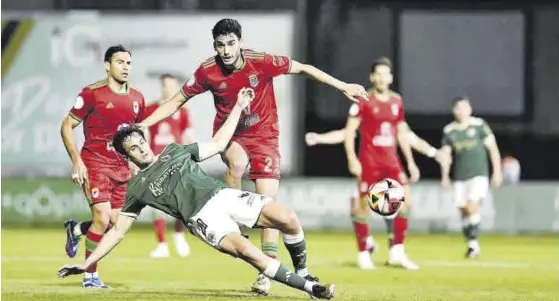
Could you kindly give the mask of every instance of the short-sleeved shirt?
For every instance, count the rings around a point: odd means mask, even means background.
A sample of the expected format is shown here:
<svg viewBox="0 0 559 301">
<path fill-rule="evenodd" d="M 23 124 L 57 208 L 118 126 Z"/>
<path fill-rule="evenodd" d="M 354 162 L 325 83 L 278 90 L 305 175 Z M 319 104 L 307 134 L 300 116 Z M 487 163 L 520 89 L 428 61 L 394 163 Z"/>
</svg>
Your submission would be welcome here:
<svg viewBox="0 0 559 301">
<path fill-rule="evenodd" d="M 349 111 L 349 117 L 359 118 L 361 121 L 359 128 L 359 132 L 361 136 L 359 150 L 359 159 L 364 168 L 378 168 L 400 166 L 400 162 L 397 150 L 398 146 L 397 131 L 397 125 L 404 120 L 404 108 L 401 96 L 398 93 L 390 91 L 390 96 L 388 100 L 380 100 L 372 94 L 369 95 L 369 101 L 361 101 L 352 105 Z"/>
<path fill-rule="evenodd" d="M 247 49 L 243 49 L 241 53 L 244 59 L 244 64 L 240 70 L 232 71 L 227 70 L 219 56 L 212 57 L 203 62 L 186 83 L 182 86 L 181 91 L 185 97 L 189 98 L 210 90 L 213 95 L 216 112 L 213 129 L 214 134 L 219 130 L 236 104 L 238 92 L 242 88 L 249 87 L 255 90 L 255 98 L 248 107 L 244 110 L 234 135 L 238 137 L 277 137 L 279 133 L 279 126 L 275 93 L 272 78 L 289 72 L 291 65 L 291 59 L 285 56 L 279 56 Z"/>
<path fill-rule="evenodd" d="M 185 222 L 201 210 L 201 209 L 218 191 L 229 186 L 206 174 L 196 162 L 200 162 L 198 143 L 186 145 L 169 144 L 156 160 L 131 179 L 127 187 L 125 204 L 120 214 L 136 217 L 146 205 L 162 211 Z"/>
<path fill-rule="evenodd" d="M 471 117 L 465 127 L 455 122 L 453 122 L 444 127 L 442 141 L 442 146 L 447 146 L 451 147 L 454 154 L 452 173 L 453 173 L 453 179 L 458 181 L 465 180 L 478 176 L 488 176 L 489 172 L 487 153 L 485 145 L 486 138 L 493 136 L 493 132 L 486 122 L 482 118 Z"/>
<path fill-rule="evenodd" d="M 85 139 L 81 152 L 81 156 L 86 164 L 93 162 L 99 167 L 121 167 L 128 170 L 128 162 L 120 155 L 116 152 L 112 146 L 112 138 L 122 124 L 138 123 L 140 116 L 144 114 L 145 106 L 144 96 L 136 89 L 128 87 L 125 93 L 121 93 L 113 92 L 109 87 L 106 79 L 97 82 L 84 88 L 77 97 L 74 104 L 69 114 L 72 118 L 83 123 L 83 127 Z"/>
</svg>

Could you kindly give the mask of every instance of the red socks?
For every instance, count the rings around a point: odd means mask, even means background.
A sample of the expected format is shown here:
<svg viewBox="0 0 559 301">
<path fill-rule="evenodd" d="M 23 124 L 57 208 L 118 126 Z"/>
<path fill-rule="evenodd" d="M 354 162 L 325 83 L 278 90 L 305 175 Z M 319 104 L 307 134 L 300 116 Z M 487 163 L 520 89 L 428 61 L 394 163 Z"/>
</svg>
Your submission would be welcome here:
<svg viewBox="0 0 559 301">
<path fill-rule="evenodd" d="M 98 244 L 101 240 L 104 234 L 97 234 L 91 231 L 91 229 L 87 231 L 86 244 L 86 249 L 85 258 L 87 259 L 96 248 Z M 92 273 L 97 271 L 97 263 L 95 263 L 85 272 Z"/>
<path fill-rule="evenodd" d="M 162 218 L 156 218 L 153 222 L 154 227 L 156 232 L 157 239 L 159 243 L 164 243 L 166 240 L 166 221 L 164 217 L 160 217 Z"/>
<path fill-rule="evenodd" d="M 394 222 L 394 239 L 393 243 L 394 245 L 403 244 L 405 239 L 405 235 L 408 228 L 408 218 L 400 215 L 399 215 L 395 217 Z"/>
</svg>

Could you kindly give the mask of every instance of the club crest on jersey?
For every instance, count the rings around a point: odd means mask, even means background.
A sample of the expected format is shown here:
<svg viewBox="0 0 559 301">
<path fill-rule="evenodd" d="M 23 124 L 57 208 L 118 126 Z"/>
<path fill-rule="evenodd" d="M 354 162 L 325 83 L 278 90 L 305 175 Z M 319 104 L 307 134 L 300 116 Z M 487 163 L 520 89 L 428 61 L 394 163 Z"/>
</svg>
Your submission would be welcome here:
<svg viewBox="0 0 559 301">
<path fill-rule="evenodd" d="M 250 75 L 249 78 L 249 82 L 252 87 L 256 87 L 258 84 L 258 79 L 257 75 Z"/>
<path fill-rule="evenodd" d="M 93 198 L 97 198 L 99 195 L 99 189 L 97 188 L 92 188 L 91 190 L 91 194 Z"/>
<path fill-rule="evenodd" d="M 398 115 L 399 108 L 397 104 L 392 104 L 391 108 L 392 112 L 392 113 L 394 116 Z"/>
<path fill-rule="evenodd" d="M 164 155 L 165 156 L 162 156 L 158 159 L 162 162 L 166 162 L 172 157 L 169 155 Z"/>
<path fill-rule="evenodd" d="M 135 114 L 138 114 L 139 110 L 139 103 L 135 101 L 133 103 L 133 109 Z"/>
<path fill-rule="evenodd" d="M 475 135 L 476 131 L 474 128 L 470 128 L 467 130 L 467 134 L 469 137 L 473 137 Z"/>
</svg>

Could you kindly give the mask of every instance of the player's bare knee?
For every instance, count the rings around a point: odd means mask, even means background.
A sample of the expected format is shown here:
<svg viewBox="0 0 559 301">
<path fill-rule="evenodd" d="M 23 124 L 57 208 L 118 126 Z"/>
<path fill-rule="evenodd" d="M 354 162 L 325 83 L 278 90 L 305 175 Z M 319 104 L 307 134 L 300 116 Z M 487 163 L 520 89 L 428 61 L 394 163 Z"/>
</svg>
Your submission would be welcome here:
<svg viewBox="0 0 559 301">
<path fill-rule="evenodd" d="M 293 211 L 288 211 L 290 212 L 284 212 L 281 214 L 280 221 L 282 228 L 287 233 L 296 233 L 300 232 L 301 228 L 302 228 L 300 224 L 299 220 L 297 216 Z"/>
<path fill-rule="evenodd" d="M 109 225 L 111 217 L 111 213 L 110 206 L 106 206 L 105 203 L 95 204 L 91 209 L 92 211 L 92 222 L 95 227 L 100 228 L 106 229 Z"/>
</svg>

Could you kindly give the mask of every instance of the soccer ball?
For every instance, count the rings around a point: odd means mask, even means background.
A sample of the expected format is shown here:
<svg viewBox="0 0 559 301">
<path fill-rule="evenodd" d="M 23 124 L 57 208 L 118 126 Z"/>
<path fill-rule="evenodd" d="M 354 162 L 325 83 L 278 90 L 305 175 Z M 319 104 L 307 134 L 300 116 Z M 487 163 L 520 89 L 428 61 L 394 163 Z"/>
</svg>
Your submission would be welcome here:
<svg viewBox="0 0 559 301">
<path fill-rule="evenodd" d="M 404 205 L 405 200 L 404 195 L 404 189 L 400 183 L 392 179 L 387 178 L 373 184 L 369 187 L 368 194 L 368 199 L 369 205 L 372 211 L 386 218 L 390 219 L 395 217 L 399 211 Z"/>
</svg>

